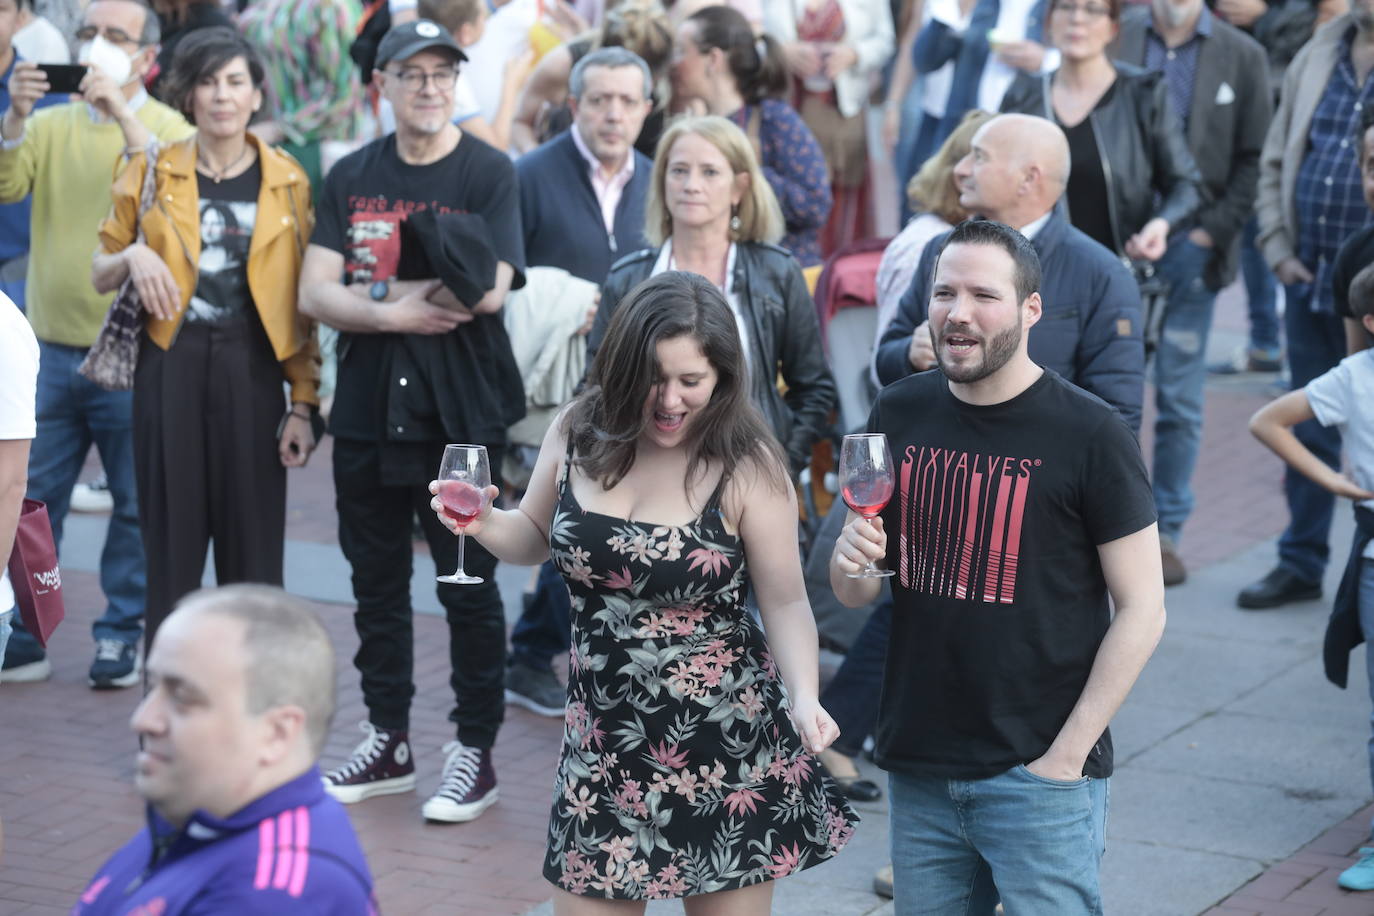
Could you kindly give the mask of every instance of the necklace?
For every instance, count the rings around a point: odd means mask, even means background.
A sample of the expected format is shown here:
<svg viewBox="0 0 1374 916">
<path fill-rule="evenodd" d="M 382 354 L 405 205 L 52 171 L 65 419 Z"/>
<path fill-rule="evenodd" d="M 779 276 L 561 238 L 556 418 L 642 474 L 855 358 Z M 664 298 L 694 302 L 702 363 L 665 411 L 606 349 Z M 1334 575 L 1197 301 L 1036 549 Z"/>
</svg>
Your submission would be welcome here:
<svg viewBox="0 0 1374 916">
<path fill-rule="evenodd" d="M 244 148 L 236 159 L 227 166 L 218 170 L 214 169 L 204 158 L 198 150 L 197 157 L 198 164 L 207 175 L 218 185 L 227 174 L 235 168 L 249 153 L 250 147 L 246 142 Z"/>
</svg>

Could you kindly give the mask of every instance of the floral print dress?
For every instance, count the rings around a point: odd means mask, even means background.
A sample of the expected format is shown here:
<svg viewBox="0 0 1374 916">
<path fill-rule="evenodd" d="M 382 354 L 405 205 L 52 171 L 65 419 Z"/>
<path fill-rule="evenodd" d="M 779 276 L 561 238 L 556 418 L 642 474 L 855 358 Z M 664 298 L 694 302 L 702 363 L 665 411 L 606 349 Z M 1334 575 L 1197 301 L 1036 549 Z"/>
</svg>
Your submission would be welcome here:
<svg viewBox="0 0 1374 916">
<path fill-rule="evenodd" d="M 576 895 L 634 900 L 669 898 L 733 889 L 784 876 L 831 858 L 849 841 L 858 819 L 832 780 L 804 748 L 789 715 L 783 685 L 763 635 L 743 601 L 747 581 L 742 540 L 726 531 L 721 515 L 719 485 L 698 519 L 682 527 L 632 521 L 583 510 L 573 494 L 564 462 L 550 537 L 553 557 L 572 595 L 572 643 L 565 725 L 544 873 L 549 881 Z"/>
</svg>

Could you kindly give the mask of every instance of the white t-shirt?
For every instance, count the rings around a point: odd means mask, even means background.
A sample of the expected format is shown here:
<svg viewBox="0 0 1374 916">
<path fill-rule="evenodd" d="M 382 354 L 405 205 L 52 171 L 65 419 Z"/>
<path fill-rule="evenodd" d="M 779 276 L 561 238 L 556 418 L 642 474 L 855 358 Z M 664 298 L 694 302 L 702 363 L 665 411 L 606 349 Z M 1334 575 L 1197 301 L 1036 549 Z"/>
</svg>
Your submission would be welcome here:
<svg viewBox="0 0 1374 916">
<path fill-rule="evenodd" d="M 752 359 L 747 325 L 738 296 L 734 288 L 734 277 L 737 249 L 733 241 L 728 248 L 725 275 L 725 285 L 722 292 L 735 318 L 746 363 L 752 367 Z M 662 246 L 650 274 L 650 278 L 669 270 L 679 270 L 672 253 L 672 241 L 670 237 Z"/>
<path fill-rule="evenodd" d="M 1367 349 L 1344 359 L 1335 367 L 1311 382 L 1304 389 L 1317 421 L 1323 426 L 1339 428 L 1355 483 L 1367 491 L 1374 491 L 1374 349 Z M 1364 557 L 1374 559 L 1374 541 L 1363 552 Z M 1361 502 L 1362 507 L 1374 510 L 1374 499 Z"/>
<path fill-rule="evenodd" d="M 17 31 L 12 40 L 14 46 L 24 60 L 39 63 L 71 63 L 71 49 L 66 39 L 58 28 L 46 19 L 37 15 L 30 23 Z"/>
<path fill-rule="evenodd" d="M 31 440 L 36 434 L 35 404 L 39 354 L 38 344 L 28 321 L 11 300 L 0 293 L 0 440 Z M 14 594 L 5 569 L 10 557 L 0 558 L 0 614 L 14 607 Z"/>
</svg>

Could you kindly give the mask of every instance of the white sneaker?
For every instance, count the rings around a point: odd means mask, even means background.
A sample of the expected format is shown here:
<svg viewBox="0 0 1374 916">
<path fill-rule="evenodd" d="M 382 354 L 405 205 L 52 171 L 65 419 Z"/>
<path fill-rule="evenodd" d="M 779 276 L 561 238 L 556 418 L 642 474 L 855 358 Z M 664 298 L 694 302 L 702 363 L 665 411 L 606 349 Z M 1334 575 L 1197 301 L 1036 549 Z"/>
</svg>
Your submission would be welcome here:
<svg viewBox="0 0 1374 916">
<path fill-rule="evenodd" d="M 88 482 L 76 484 L 71 492 L 70 505 L 71 511 L 86 513 L 107 513 L 113 511 L 113 499 L 106 476 L 102 473 L 100 476 Z"/>
</svg>

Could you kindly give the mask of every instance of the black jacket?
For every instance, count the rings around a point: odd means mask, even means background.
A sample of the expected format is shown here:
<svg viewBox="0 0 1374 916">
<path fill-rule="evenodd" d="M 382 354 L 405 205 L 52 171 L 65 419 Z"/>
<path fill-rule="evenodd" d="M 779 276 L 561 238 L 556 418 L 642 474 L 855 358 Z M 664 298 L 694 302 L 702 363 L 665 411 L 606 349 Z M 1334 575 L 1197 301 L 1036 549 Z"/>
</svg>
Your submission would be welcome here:
<svg viewBox="0 0 1374 916">
<path fill-rule="evenodd" d="M 1203 202 L 1195 215 L 1195 224 L 1209 233 L 1215 246 L 1203 277 L 1210 289 L 1222 289 L 1236 277 L 1239 255 L 1238 241 L 1242 228 L 1254 209 L 1261 152 L 1274 109 L 1267 78 L 1267 61 L 1263 47 L 1244 33 L 1213 16 L 1210 35 L 1202 39 L 1198 55 L 1192 107 L 1184 133 L 1202 177 Z M 1151 26 L 1151 10 L 1137 7 L 1123 12 L 1116 55 L 1131 64 L 1145 64 L 1148 30 Z"/>
<path fill-rule="evenodd" d="M 1200 204 L 1200 177 L 1180 123 L 1169 101 L 1167 84 L 1160 73 L 1148 73 L 1132 65 L 1114 61 L 1118 74 L 1113 96 L 1107 104 L 1089 113 L 1098 143 L 1101 165 L 1110 193 L 1106 202 L 1114 231 L 1116 252 L 1123 256 L 1125 242 L 1155 216 L 1167 220 L 1172 230 L 1186 225 Z M 1034 114 L 1055 121 L 1051 105 L 1050 82 L 1053 74 L 1033 75 L 1021 72 L 1003 97 L 1001 111 Z M 1156 210 L 1156 193 L 1163 199 Z"/>
<path fill-rule="evenodd" d="M 734 287 L 748 327 L 751 397 L 781 442 L 794 474 L 809 462 L 813 444 L 826 432 L 837 397 L 835 384 L 825 359 L 814 304 L 798 263 L 786 249 L 767 243 L 738 243 L 735 264 Z M 602 289 L 602 298 L 588 342 L 588 364 L 592 363 L 618 304 L 635 286 L 649 277 L 659 253 L 651 247 L 626 256 L 613 265 Z M 781 395 L 776 384 L 779 374 L 788 391 Z"/>
<path fill-rule="evenodd" d="M 1141 306 L 1139 289 L 1129 270 L 1107 249 L 1068 223 L 1064 216 L 1055 211 L 1031 241 L 1042 264 L 1042 319 L 1029 331 L 1028 348 L 1031 359 L 1094 394 L 1118 410 L 1134 432 L 1140 431 L 1145 361 L 1141 332 Z M 875 352 L 875 372 L 885 386 L 915 372 L 908 359 L 909 342 L 915 328 L 926 320 L 935 261 L 949 233 L 934 238 L 925 247 L 913 278 Z"/>
<path fill-rule="evenodd" d="M 1333 605 L 1324 638 L 1323 655 L 1325 673 L 1329 681 L 1343 689 L 1347 685 L 1350 652 L 1364 641 L 1359 605 L 1360 577 L 1364 550 L 1374 537 L 1374 511 L 1356 505 L 1355 510 L 1356 530 L 1345 569 Z"/>
</svg>

